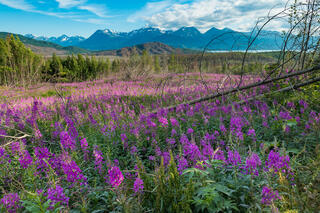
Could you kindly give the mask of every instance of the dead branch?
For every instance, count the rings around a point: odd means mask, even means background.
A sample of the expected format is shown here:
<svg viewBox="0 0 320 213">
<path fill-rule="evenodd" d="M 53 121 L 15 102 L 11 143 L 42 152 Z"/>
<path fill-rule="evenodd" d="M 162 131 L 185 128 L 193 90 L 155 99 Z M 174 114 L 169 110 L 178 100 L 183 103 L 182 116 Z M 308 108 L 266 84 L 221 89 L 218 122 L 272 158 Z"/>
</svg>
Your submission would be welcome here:
<svg viewBox="0 0 320 213">
<path fill-rule="evenodd" d="M 209 95 L 201 98 L 196 99 L 186 102 L 180 104 L 167 107 L 166 110 L 171 110 L 176 109 L 177 106 L 182 105 L 194 105 L 194 104 L 206 101 L 220 97 L 226 95 L 239 91 L 241 91 L 253 88 L 271 83 L 275 82 L 279 80 L 286 79 L 292 77 L 301 75 L 312 72 L 318 70 L 320 70 L 320 64 L 318 65 L 308 69 L 296 72 L 293 72 L 286 75 L 281 76 L 267 80 L 262 81 L 251 84 L 237 88 L 233 88 L 223 92 Z M 154 111 L 153 113 L 157 112 L 158 111 Z"/>
</svg>

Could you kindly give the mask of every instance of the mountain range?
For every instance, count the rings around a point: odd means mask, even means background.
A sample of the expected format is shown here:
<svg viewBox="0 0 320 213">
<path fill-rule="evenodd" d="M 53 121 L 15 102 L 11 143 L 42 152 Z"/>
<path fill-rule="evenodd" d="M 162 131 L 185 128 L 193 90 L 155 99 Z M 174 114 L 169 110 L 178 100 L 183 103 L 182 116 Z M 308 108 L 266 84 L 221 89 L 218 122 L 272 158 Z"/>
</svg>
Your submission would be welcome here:
<svg viewBox="0 0 320 213">
<path fill-rule="evenodd" d="M 65 47 L 70 46 L 75 46 L 81 42 L 85 40 L 85 38 L 81 36 L 70 36 L 70 37 L 66 35 L 65 34 L 58 37 L 52 37 L 38 36 L 38 37 L 31 34 L 27 34 L 23 36 L 37 40 L 51 42 Z"/>
<path fill-rule="evenodd" d="M 69 37 L 65 35 L 57 37 L 37 37 L 30 34 L 24 36 L 43 41 L 47 41 L 64 46 L 76 46 L 85 49 L 95 51 L 120 49 L 125 47 L 129 47 L 141 44 L 153 42 L 160 42 L 175 48 L 180 48 L 201 50 L 213 39 L 212 43 L 207 48 L 211 50 L 242 50 L 246 49 L 251 38 L 255 35 L 255 31 L 252 35 L 251 32 L 240 32 L 232 30 L 228 28 L 221 29 L 213 28 L 202 34 L 196 27 L 183 27 L 175 31 L 169 30 L 161 30 L 157 28 L 147 27 L 129 32 L 116 32 L 108 29 L 102 30 L 98 30 L 87 39 L 80 36 L 73 36 Z M 253 43 L 250 49 L 261 50 L 279 50 L 282 40 L 280 33 L 276 31 L 262 31 L 258 38 Z"/>
</svg>

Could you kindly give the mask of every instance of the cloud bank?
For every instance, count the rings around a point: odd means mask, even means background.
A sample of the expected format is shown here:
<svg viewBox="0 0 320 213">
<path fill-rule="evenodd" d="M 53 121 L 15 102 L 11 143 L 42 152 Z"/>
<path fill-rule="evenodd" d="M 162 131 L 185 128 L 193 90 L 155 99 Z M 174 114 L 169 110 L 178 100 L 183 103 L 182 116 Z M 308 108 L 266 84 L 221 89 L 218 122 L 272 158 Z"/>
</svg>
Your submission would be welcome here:
<svg viewBox="0 0 320 213">
<path fill-rule="evenodd" d="M 262 0 L 197 0 L 192 2 L 182 3 L 173 3 L 169 0 L 149 3 L 141 10 L 137 12 L 129 18 L 129 21 L 135 21 L 141 19 L 145 20 L 149 25 L 163 29 L 168 29 L 175 30 L 184 26 L 192 26 L 196 27 L 203 32 L 211 28 L 211 27 L 222 28 L 226 27 L 241 31 L 250 31 L 255 24 L 259 17 L 268 15 L 269 10 L 273 7 L 273 12 L 279 12 L 284 6 L 287 1 L 285 0 L 270 0 L 266 1 Z M 281 30 L 284 28 L 282 20 L 277 20 L 272 25 L 274 29 Z M 158 10 L 157 5 L 161 5 Z M 172 4 L 168 6 L 171 2 Z"/>
</svg>

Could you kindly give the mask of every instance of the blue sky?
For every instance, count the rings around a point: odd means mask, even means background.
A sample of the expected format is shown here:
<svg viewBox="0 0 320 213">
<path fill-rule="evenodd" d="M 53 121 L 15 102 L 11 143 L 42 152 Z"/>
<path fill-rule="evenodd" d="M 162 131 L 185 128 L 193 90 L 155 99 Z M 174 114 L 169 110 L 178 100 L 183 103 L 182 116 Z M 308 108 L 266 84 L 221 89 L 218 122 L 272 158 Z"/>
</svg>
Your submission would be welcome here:
<svg viewBox="0 0 320 213">
<path fill-rule="evenodd" d="M 31 33 L 38 36 L 42 35 L 47 36 L 58 36 L 62 34 L 73 35 L 79 35 L 88 37 L 98 29 L 112 29 L 118 31 L 128 31 L 147 26 L 152 26 L 168 30 L 174 30 L 184 26 L 193 26 L 204 32 L 212 27 L 221 28 L 227 27 L 236 30 L 243 31 L 247 31 L 251 29 L 259 17 L 267 15 L 268 11 L 272 8 L 274 13 L 281 10 L 287 0 L 159 0 L 50 0 L 0 0 L 0 31 L 10 32 L 24 34 Z M 281 30 L 284 24 L 278 20 L 272 25 L 274 30 Z"/>
</svg>

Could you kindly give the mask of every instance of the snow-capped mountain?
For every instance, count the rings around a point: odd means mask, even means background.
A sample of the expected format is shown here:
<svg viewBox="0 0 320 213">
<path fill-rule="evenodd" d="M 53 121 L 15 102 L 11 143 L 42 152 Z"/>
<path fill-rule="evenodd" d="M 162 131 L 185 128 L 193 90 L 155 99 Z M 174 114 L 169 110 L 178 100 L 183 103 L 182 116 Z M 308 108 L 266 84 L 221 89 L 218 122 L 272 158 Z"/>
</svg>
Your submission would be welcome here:
<svg viewBox="0 0 320 213">
<path fill-rule="evenodd" d="M 166 31 L 151 27 L 146 27 L 128 32 L 117 32 L 108 29 L 102 30 L 98 30 L 87 39 L 80 42 L 77 46 L 83 48 L 91 50 L 105 50 L 120 49 L 124 47 L 136 45 L 151 42 L 160 42 L 171 46 L 177 48 L 202 49 L 213 38 L 217 37 L 219 38 L 211 43 L 210 49 L 219 50 L 242 50 L 246 48 L 248 43 L 248 38 L 251 34 L 247 32 L 240 32 L 234 31 L 228 28 L 221 29 L 213 28 L 202 34 L 196 27 L 183 27 L 175 31 L 170 30 Z M 278 49 L 278 46 L 275 46 L 275 37 L 280 39 L 280 35 L 277 31 L 272 33 L 260 36 L 255 42 L 252 48 L 263 50 Z"/>
<path fill-rule="evenodd" d="M 169 30 L 162 30 L 152 27 L 146 27 L 129 32 L 118 32 L 108 29 L 98 30 L 86 39 L 80 36 L 72 36 L 62 35 L 58 37 L 38 37 L 31 34 L 24 35 L 27 37 L 39 40 L 47 41 L 58 44 L 62 46 L 75 46 L 90 50 L 112 50 L 152 42 L 160 42 L 175 48 L 202 49 L 212 40 L 209 49 L 214 50 L 245 50 L 251 35 L 249 32 L 238 32 L 228 28 L 218 29 L 213 27 L 203 34 L 196 27 L 183 27 L 175 31 Z M 254 45 L 251 45 L 251 49 L 262 50 L 274 50 L 279 49 L 279 45 L 282 40 L 280 33 L 273 31 L 267 31 L 267 33 L 263 33 L 255 40 Z"/>
<path fill-rule="evenodd" d="M 31 34 L 26 34 L 25 37 L 26 37 L 38 40 L 51 42 L 54 43 L 58 44 L 62 46 L 76 46 L 81 42 L 85 40 L 85 38 L 80 36 L 72 36 L 70 37 L 66 35 L 62 35 L 58 37 L 49 37 L 39 36 L 35 36 Z"/>
</svg>

